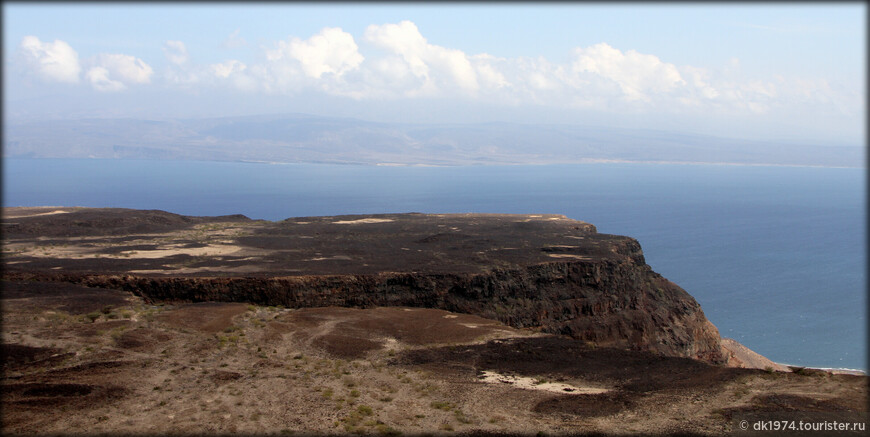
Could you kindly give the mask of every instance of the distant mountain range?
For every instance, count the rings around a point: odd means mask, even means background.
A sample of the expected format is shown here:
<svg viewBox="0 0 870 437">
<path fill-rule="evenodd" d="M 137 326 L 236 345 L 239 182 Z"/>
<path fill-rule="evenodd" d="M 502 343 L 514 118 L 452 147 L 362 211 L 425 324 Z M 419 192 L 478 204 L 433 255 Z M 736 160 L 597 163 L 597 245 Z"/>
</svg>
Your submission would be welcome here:
<svg viewBox="0 0 870 437">
<path fill-rule="evenodd" d="M 509 123 L 431 124 L 378 123 L 354 119 L 293 114 L 159 121 L 121 118 L 37 121 L 8 124 L 5 128 L 3 156 L 7 158 L 93 158 L 289 162 L 412 165 L 540 164 L 608 161 L 798 165 L 861 167 L 865 166 L 864 149 L 860 147 L 789 144 L 647 130 L 585 127 L 566 125 L 540 125 Z"/>
</svg>

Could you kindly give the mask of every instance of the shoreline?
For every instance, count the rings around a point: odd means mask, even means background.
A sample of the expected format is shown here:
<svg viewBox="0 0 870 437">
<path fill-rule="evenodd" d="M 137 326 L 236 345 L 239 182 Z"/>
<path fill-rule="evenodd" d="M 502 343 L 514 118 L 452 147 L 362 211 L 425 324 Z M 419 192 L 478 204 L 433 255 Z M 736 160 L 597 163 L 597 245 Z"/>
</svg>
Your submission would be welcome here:
<svg viewBox="0 0 870 437">
<path fill-rule="evenodd" d="M 794 373 L 794 369 L 807 369 L 812 370 L 821 371 L 833 374 L 843 374 L 861 376 L 867 376 L 867 371 L 862 369 L 846 368 L 822 367 L 807 366 L 795 365 L 784 363 L 775 362 L 775 364 L 787 367 Z"/>
<path fill-rule="evenodd" d="M 39 157 L 33 158 L 10 156 L 4 156 L 4 159 L 23 160 L 61 160 L 65 159 L 84 160 L 150 161 L 171 162 L 210 162 L 256 164 L 277 165 L 340 165 L 378 167 L 470 167 L 527 166 L 609 164 L 675 165 L 702 166 L 766 167 L 809 168 L 844 169 L 868 170 L 866 164 L 851 166 L 804 164 L 759 163 L 724 162 L 710 161 L 661 161 L 618 159 L 580 158 L 582 159 L 554 162 L 517 162 L 513 161 L 497 162 L 464 162 L 448 163 L 400 162 L 380 161 L 374 162 L 352 161 L 272 161 L 239 159 L 235 160 L 169 159 L 134 159 L 99 157 Z"/>
</svg>

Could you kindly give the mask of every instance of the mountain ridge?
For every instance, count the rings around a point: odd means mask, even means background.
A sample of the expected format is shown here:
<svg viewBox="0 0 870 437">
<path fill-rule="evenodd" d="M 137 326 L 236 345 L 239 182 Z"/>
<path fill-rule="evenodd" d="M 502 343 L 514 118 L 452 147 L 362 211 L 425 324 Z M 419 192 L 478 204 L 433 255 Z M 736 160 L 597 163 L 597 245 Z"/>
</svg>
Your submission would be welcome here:
<svg viewBox="0 0 870 437">
<path fill-rule="evenodd" d="M 102 118 L 19 122 L 7 124 L 4 142 L 4 158 L 80 158 L 255 161 L 290 163 L 330 163 L 424 165 L 537 164 L 595 162 L 599 161 L 738 164 L 749 165 L 802 165 L 852 167 L 864 165 L 863 148 L 847 146 L 825 146 L 780 142 L 733 139 L 704 135 L 641 129 L 624 129 L 558 124 L 531 124 L 494 122 L 425 124 L 372 122 L 359 119 L 301 114 L 267 115 L 187 119 L 150 120 L 131 118 Z"/>
</svg>

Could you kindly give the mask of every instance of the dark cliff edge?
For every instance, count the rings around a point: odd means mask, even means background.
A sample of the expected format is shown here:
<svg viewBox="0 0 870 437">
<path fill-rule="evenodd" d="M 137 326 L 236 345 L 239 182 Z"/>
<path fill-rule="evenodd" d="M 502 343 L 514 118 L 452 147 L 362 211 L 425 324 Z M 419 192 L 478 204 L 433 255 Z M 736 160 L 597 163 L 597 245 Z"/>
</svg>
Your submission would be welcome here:
<svg viewBox="0 0 870 437">
<path fill-rule="evenodd" d="M 56 281 L 129 291 L 151 301 L 211 301 L 240 302 L 296 308 L 334 306 L 353 307 L 399 306 L 434 308 L 477 315 L 520 328 L 538 328 L 546 333 L 563 334 L 595 345 L 653 352 L 669 356 L 688 357 L 716 364 L 728 364 L 730 353 L 723 348 L 718 330 L 706 318 L 699 304 L 683 289 L 659 275 L 646 264 L 639 243 L 631 238 L 598 234 L 591 225 L 557 216 L 547 216 L 536 229 L 511 223 L 538 223 L 537 216 L 469 215 L 401 215 L 348 217 L 295 219 L 297 225 L 345 223 L 317 229 L 317 235 L 326 240 L 324 229 L 340 228 L 349 237 L 347 253 L 353 253 L 353 238 L 377 245 L 365 229 L 375 228 L 379 221 L 391 226 L 406 226 L 382 232 L 384 240 L 405 234 L 421 245 L 440 239 L 450 240 L 456 252 L 468 250 L 438 231 L 462 223 L 468 241 L 491 241 L 497 229 L 510 229 L 509 241 L 497 241 L 499 250 L 518 241 L 535 247 L 534 256 L 508 262 L 481 261 L 483 268 L 418 268 L 340 273 L 341 268 L 315 274 L 282 272 L 270 260 L 269 269 L 245 274 L 209 274 L 208 270 L 187 274 L 171 271 L 163 273 L 131 273 L 131 259 L 118 257 L 116 265 L 100 257 L 101 268 L 76 263 L 82 258 L 36 256 L 23 249 L 4 255 L 4 278 L 11 280 Z M 243 226 L 253 222 L 261 226 L 255 232 L 259 242 L 268 234 L 290 239 L 287 222 L 254 222 L 241 216 L 170 220 L 164 225 L 195 226 L 217 222 Z M 95 229 L 73 213 L 10 217 L 4 211 L 4 228 L 8 231 L 29 221 L 51 220 L 51 230 L 32 223 L 28 226 L 48 235 L 62 235 L 63 218 L 75 219 L 79 228 Z M 33 236 L 14 231 L 4 233 L 4 243 L 31 244 Z M 572 231 L 571 240 L 585 242 L 569 246 L 554 237 Z M 120 235 L 110 226 L 96 234 Z M 126 229 L 136 224 L 121 220 Z M 149 248 L 138 244 L 140 255 Z M 341 238 L 342 232 L 330 234 L 332 238 Z M 409 246 L 402 240 L 396 246 Z M 350 228 L 347 224 L 366 224 Z M 50 266 L 47 259 L 60 264 Z"/>
</svg>

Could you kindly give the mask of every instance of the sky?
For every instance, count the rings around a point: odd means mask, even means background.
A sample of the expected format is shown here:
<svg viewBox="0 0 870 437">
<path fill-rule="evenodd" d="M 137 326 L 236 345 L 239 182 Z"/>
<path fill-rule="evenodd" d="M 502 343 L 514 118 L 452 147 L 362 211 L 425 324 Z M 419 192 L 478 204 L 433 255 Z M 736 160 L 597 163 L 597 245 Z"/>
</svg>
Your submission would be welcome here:
<svg viewBox="0 0 870 437">
<path fill-rule="evenodd" d="M 35 3 L 6 2 L 3 6 L 3 104 L 7 121 L 84 117 L 193 118 L 278 113 L 297 113 L 358 118 L 373 121 L 427 123 L 511 122 L 637 128 L 828 145 L 864 145 L 866 112 L 866 5 L 862 3 L 772 3 L 768 4 L 666 3 L 637 4 L 567 3 L 434 3 L 338 3 L 323 5 L 308 3 Z"/>
</svg>

